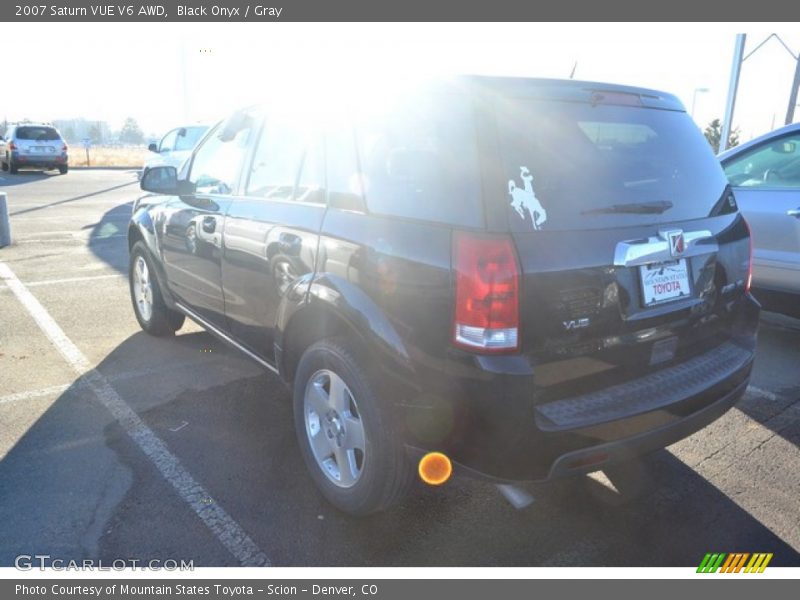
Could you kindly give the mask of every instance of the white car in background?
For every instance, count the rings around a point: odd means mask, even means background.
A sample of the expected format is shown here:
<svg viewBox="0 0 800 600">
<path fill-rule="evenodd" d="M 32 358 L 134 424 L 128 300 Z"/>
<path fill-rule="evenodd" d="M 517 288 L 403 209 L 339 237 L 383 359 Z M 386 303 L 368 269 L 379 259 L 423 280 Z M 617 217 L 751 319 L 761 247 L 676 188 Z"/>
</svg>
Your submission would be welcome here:
<svg viewBox="0 0 800 600">
<path fill-rule="evenodd" d="M 191 153 L 197 143 L 204 135 L 208 129 L 208 125 L 190 125 L 172 129 L 164 135 L 158 144 L 152 142 L 147 149 L 154 154 L 145 161 L 141 174 L 143 176 L 148 169 L 157 166 L 172 166 L 179 169 Z"/>
</svg>

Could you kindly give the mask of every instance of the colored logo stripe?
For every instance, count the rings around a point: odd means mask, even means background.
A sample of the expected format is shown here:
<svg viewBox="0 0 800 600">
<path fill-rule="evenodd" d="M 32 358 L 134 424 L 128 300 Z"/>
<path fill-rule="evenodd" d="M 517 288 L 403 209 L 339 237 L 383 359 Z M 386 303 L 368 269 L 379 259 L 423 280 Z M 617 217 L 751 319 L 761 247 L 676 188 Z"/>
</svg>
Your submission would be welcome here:
<svg viewBox="0 0 800 600">
<path fill-rule="evenodd" d="M 745 562 L 750 555 L 749 553 L 736 553 L 728 555 L 728 558 L 722 566 L 721 573 L 738 573 L 744 565 Z"/>
<path fill-rule="evenodd" d="M 726 557 L 726 553 L 707 553 L 697 570 L 698 573 L 715 573 Z"/>
<path fill-rule="evenodd" d="M 763 573 L 773 556 L 773 553 L 759 553 L 753 555 L 750 561 L 744 571 L 746 573 Z"/>
<path fill-rule="evenodd" d="M 773 556 L 773 553 L 755 553 L 751 555 L 750 553 L 707 553 L 704 557 L 697 569 L 697 573 L 715 573 L 718 569 L 720 573 L 739 573 L 744 567 L 744 573 L 763 573 Z"/>
</svg>

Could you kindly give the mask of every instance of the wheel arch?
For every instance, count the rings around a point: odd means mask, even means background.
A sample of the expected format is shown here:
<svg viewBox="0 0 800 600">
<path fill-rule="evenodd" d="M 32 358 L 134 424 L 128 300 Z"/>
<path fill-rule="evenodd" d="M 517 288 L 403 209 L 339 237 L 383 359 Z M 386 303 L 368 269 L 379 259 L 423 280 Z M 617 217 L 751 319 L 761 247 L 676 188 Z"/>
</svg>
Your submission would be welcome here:
<svg viewBox="0 0 800 600">
<path fill-rule="evenodd" d="M 297 365 L 304 351 L 315 342 L 328 337 L 343 336 L 353 341 L 365 358 L 400 379 L 413 377 L 413 368 L 405 345 L 395 329 L 374 301 L 355 285 L 338 277 L 325 274 L 309 279 L 307 293 L 298 293 L 296 284 L 285 296 L 278 313 L 275 342 L 278 368 L 283 379 L 289 384 L 293 381 Z"/>
<path fill-rule="evenodd" d="M 143 242 L 148 251 L 155 269 L 155 273 L 163 299 L 170 309 L 177 310 L 174 299 L 169 286 L 167 277 L 161 261 L 156 239 L 155 227 L 149 211 L 145 209 L 135 210 L 129 224 L 127 236 L 129 253 L 131 253 L 134 245 L 139 241 Z"/>
</svg>

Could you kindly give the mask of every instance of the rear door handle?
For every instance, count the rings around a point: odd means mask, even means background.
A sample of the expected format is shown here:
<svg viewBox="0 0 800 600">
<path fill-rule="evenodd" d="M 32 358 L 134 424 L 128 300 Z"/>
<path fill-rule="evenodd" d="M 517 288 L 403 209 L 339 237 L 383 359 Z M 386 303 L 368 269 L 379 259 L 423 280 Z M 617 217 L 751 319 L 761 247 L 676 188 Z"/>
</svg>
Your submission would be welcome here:
<svg viewBox="0 0 800 600">
<path fill-rule="evenodd" d="M 800 218 L 800 208 L 796 209 L 791 209 L 786 212 L 787 216 L 791 216 L 796 218 Z"/>
</svg>

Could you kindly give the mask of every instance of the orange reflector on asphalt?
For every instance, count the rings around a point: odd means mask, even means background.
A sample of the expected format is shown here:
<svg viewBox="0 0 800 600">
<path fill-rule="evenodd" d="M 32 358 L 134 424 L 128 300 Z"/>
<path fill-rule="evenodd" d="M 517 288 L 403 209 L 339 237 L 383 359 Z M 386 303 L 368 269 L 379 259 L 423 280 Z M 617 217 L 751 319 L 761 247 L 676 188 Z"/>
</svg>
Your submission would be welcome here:
<svg viewBox="0 0 800 600">
<path fill-rule="evenodd" d="M 452 464 L 449 458 L 445 455 L 439 452 L 430 452 L 424 456 L 420 461 L 418 471 L 421 478 L 424 482 L 430 485 L 441 485 L 448 481 L 452 473 Z"/>
</svg>

